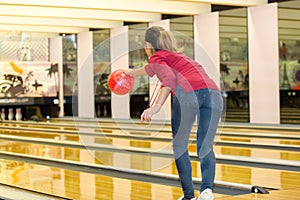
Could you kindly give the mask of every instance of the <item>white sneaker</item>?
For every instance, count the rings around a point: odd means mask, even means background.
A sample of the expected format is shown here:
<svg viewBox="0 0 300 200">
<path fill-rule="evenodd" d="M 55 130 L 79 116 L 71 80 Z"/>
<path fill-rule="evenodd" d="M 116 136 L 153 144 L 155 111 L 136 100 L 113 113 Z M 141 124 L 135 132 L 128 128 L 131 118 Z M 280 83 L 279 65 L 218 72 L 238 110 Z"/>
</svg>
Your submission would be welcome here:
<svg viewBox="0 0 300 200">
<path fill-rule="evenodd" d="M 205 190 L 201 192 L 200 197 L 199 195 L 198 200 L 213 200 L 214 198 L 213 199 L 213 194 L 211 189 L 205 189 Z"/>
<path fill-rule="evenodd" d="M 182 197 L 178 198 L 178 200 L 184 200 L 184 196 L 180 196 Z M 191 198 L 193 199 L 189 199 L 192 200 L 196 200 L 196 198 Z"/>
</svg>

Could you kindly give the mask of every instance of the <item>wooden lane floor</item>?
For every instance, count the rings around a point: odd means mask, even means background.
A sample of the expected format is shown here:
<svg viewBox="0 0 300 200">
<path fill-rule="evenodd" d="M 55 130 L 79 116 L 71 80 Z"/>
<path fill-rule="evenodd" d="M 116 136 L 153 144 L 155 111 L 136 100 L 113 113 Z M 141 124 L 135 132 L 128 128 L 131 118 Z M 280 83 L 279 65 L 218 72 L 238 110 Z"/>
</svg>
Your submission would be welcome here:
<svg viewBox="0 0 300 200">
<path fill-rule="evenodd" d="M 175 165 L 172 159 L 149 156 L 143 154 L 139 155 L 128 154 L 125 150 L 124 153 L 97 151 L 92 151 L 84 149 L 77 149 L 35 144 L 15 142 L 10 142 L 8 145 L 6 141 L 1 141 L 4 143 L 0 149 L 2 151 L 26 154 L 40 156 L 48 158 L 57 158 L 61 159 L 88 163 L 99 164 L 118 167 L 150 171 L 168 174 L 176 174 L 176 170 Z M 269 188 L 282 189 L 293 187 L 298 181 L 300 177 L 300 173 L 296 172 L 277 170 L 266 169 L 251 167 L 247 167 L 231 165 L 217 164 L 217 169 L 216 180 L 219 181 L 230 182 L 242 184 L 257 185 Z M 201 178 L 200 168 L 198 162 L 192 161 L 193 169 L 193 176 Z M 139 143 L 140 147 L 143 144 Z M 244 153 L 243 149 L 241 153 Z"/>
<path fill-rule="evenodd" d="M 232 171 L 237 171 L 241 172 L 242 176 L 246 174 L 247 170 L 245 170 L 244 167 L 234 166 L 232 166 L 236 168 L 235 169 L 231 168 L 229 168 L 225 165 L 224 164 L 225 168 L 219 169 L 216 170 L 219 171 L 226 172 L 231 173 L 232 179 L 228 178 L 229 179 L 221 179 L 224 180 L 233 180 L 237 182 L 240 180 L 234 172 L 232 175 Z M 247 175 L 247 177 L 251 177 L 252 175 L 253 174 L 263 174 L 258 176 L 259 177 L 264 180 L 268 180 L 269 178 L 267 174 L 272 175 L 272 179 L 274 177 L 278 177 L 274 180 L 271 182 L 276 182 L 279 178 L 277 178 L 282 176 L 272 172 L 275 171 L 277 172 L 281 170 L 268 170 L 266 171 L 262 169 L 258 169 L 263 171 L 261 172 L 263 173 L 259 173 L 256 171 L 248 170 L 249 171 L 251 175 Z M 288 174 L 288 177 L 294 177 L 287 181 L 288 182 L 292 183 L 290 184 L 281 184 L 282 181 L 277 182 L 278 189 L 279 188 L 283 188 L 283 189 L 291 187 L 291 185 L 296 185 L 292 180 L 299 180 L 299 178 L 296 174 L 295 178 L 294 175 L 290 176 Z M 143 145 L 146 149 L 148 145 L 149 147 L 149 142 L 146 145 L 142 143 L 144 142 L 139 141 L 139 142 L 136 141 L 127 143 L 124 141 L 117 141 L 118 145 L 123 144 L 124 142 L 125 146 L 132 143 L 135 146 L 143 147 Z M 239 152 L 240 151 L 235 148 L 230 148 L 229 151 L 227 146 L 224 150 L 224 147 L 222 147 L 221 151 L 226 152 L 231 152 L 234 156 L 240 154 L 235 152 Z M 294 156 L 296 155 L 291 156 L 291 152 L 287 152 L 287 153 L 289 153 L 282 157 L 285 157 L 289 159 L 292 158 L 295 160 L 299 160 L 299 156 L 298 155 Z M 249 151 L 244 151 L 246 149 L 240 148 L 240 150 L 243 150 L 244 155 L 249 154 Z M 275 157 L 280 157 L 281 154 L 286 152 L 277 152 L 277 156 L 276 154 Z M 249 178 L 247 179 L 246 177 L 246 181 L 240 181 L 243 183 L 247 183 L 247 180 L 249 183 Z M 269 156 L 274 154 L 270 151 L 266 156 Z M 196 176 L 199 176 L 199 168 L 196 174 Z M 275 183 L 272 188 L 277 188 Z M 71 138 L 72 137 L 66 137 L 67 140 Z M 257 154 L 262 154 L 261 152 L 257 152 Z M 134 161 L 135 159 L 139 157 L 134 157 Z M 236 138 L 232 138 L 233 141 Z M 250 154 L 252 155 L 252 153 L 250 150 Z M 141 158 L 142 161 L 145 158 Z M 151 144 L 150 144 L 151 147 L 153 145 Z M 267 173 L 267 172 L 271 172 L 272 173 Z M 141 164 L 137 164 L 138 166 Z M 190 147 L 193 148 L 195 147 Z M 291 173 L 294 174 L 296 173 Z M 258 184 L 261 185 L 263 184 Z"/>
<path fill-rule="evenodd" d="M 101 199 L 119 199 L 119 198 L 131 200 L 140 199 L 154 199 L 158 200 L 163 199 L 176 199 L 181 193 L 179 188 L 165 186 L 134 181 L 121 179 L 105 176 L 95 175 L 62 169 L 17 162 L 15 161 L 1 161 L 7 163 L 5 168 L 2 164 L 2 169 L 4 168 L 7 170 L 1 170 L 1 180 L 5 179 L 5 183 L 15 185 L 21 187 L 46 193 L 54 194 L 72 199 L 84 200 Z M 270 194 L 256 194 L 242 195 L 233 197 L 222 195 L 215 195 L 215 199 L 236 200 L 268 200 L 297 199 L 299 195 L 299 188 L 297 189 L 288 189 L 276 191 L 270 191 Z"/>
<path fill-rule="evenodd" d="M 40 131 L 45 130 L 53 132 L 68 133 L 68 131 L 76 131 L 79 133 L 83 131 L 90 134 L 100 132 L 110 132 L 113 130 L 123 130 L 124 134 L 131 133 L 135 133 L 141 136 L 144 134 L 147 137 L 159 136 L 163 137 L 165 136 L 170 138 L 171 132 L 170 127 L 168 128 L 161 127 L 157 127 L 157 123 L 148 126 L 142 123 L 126 123 L 118 124 L 110 121 L 106 122 L 107 121 L 97 123 L 93 122 L 87 123 L 80 122 L 80 123 L 73 122 L 61 123 L 39 123 L 25 122 L 5 121 L 7 122 L 0 123 L 0 127 L 4 129 L 19 129 L 28 130 L 32 131 L 32 127 Z M 230 126 L 220 127 L 217 134 L 216 141 L 219 141 L 220 137 L 224 138 L 226 137 L 243 138 L 250 138 L 267 139 L 263 141 L 268 142 L 275 143 L 271 140 L 283 139 L 292 140 L 300 140 L 300 133 L 299 135 L 300 126 L 294 126 L 290 127 L 284 126 L 283 127 L 279 126 L 255 126 L 254 128 L 247 126 L 238 126 L 236 125 L 232 127 Z M 192 130 L 193 134 L 196 130 Z M 192 133 L 191 138 L 194 138 Z M 227 139 L 221 139 L 224 141 Z M 285 143 L 289 145 L 289 142 Z"/>
<path fill-rule="evenodd" d="M 142 135 L 137 134 L 135 131 L 112 130 L 100 136 L 97 132 L 91 135 L 83 133 L 73 132 L 62 133 L 58 131 L 48 132 L 44 128 L 45 132 L 40 132 L 32 128 L 32 129 L 24 131 L 19 131 L 17 129 L 1 130 L 2 135 L 10 135 L 37 138 L 42 138 L 63 140 L 70 141 L 79 141 L 83 143 L 88 142 L 86 143 L 110 144 L 114 144 L 118 146 L 133 146 L 144 148 L 149 148 L 154 150 L 166 148 L 166 146 L 170 149 L 171 138 L 166 136 L 164 133 L 160 133 L 152 137 L 151 133 L 146 132 Z M 217 145 L 215 147 L 215 153 L 227 155 L 237 155 L 250 157 L 272 158 L 286 160 L 299 160 L 299 151 L 293 151 L 287 148 L 282 151 L 278 151 L 283 143 L 284 147 L 300 147 L 300 139 L 296 140 L 282 139 L 283 140 L 264 138 L 250 138 L 234 136 L 224 136 L 222 135 L 218 137 Z M 276 146 L 272 149 L 266 149 L 265 146 L 277 144 L 280 146 Z M 264 144 L 264 147 L 256 146 L 258 147 L 253 148 L 253 143 Z M 190 149 L 195 150 L 195 145 L 192 143 Z M 231 141 L 235 143 L 223 143 L 225 142 Z M 158 140 L 159 135 L 164 135 Z M 238 147 L 234 145 L 241 143 Z M 250 147 L 246 147 L 249 143 Z M 128 143 L 128 138 L 131 141 Z M 190 141 L 194 143 L 194 140 Z"/>
<path fill-rule="evenodd" d="M 90 199 L 88 200 L 107 198 L 116 199 L 124 197 L 123 199 L 177 199 L 181 194 L 181 190 L 177 187 L 172 187 L 150 183 L 122 179 L 106 176 L 96 175 L 50 167 L 31 164 L 29 162 L 25 163 L 13 161 L 2 160 L 3 165 L 0 175 L 2 183 L 10 184 L 32 190 L 55 195 L 58 196 L 63 196 L 74 199 Z M 10 147 L 16 147 L 10 149 L 10 152 L 21 152 L 25 154 L 38 155 L 50 158 L 62 156 L 64 160 L 71 160 L 75 161 L 88 162 L 94 159 L 89 153 L 84 150 L 49 147 L 43 147 L 43 145 L 36 145 L 19 143 L 17 144 L 10 144 Z M 141 162 L 138 163 L 134 161 L 138 158 L 136 157 L 130 159 L 133 165 L 139 164 L 142 167 Z M 223 197 L 228 195 L 216 194 L 215 197 Z M 105 156 L 101 155 L 101 159 L 105 159 Z"/>
<path fill-rule="evenodd" d="M 227 127 L 225 131 L 224 129 L 218 131 L 216 139 L 216 145 L 231 146 L 241 146 L 241 143 L 248 143 L 247 146 L 250 147 L 259 148 L 278 149 L 292 151 L 299 151 L 299 145 L 300 137 L 298 128 L 293 127 L 293 130 L 284 130 L 283 127 L 275 127 L 276 130 L 274 134 L 274 127 L 272 130 L 266 131 L 266 127 L 259 128 L 264 132 L 257 132 L 258 127 L 254 127 L 254 129 L 248 128 L 236 128 L 230 131 L 231 127 Z M 158 129 L 148 128 L 144 126 L 140 127 L 118 126 L 116 128 L 114 123 L 110 122 L 111 126 L 99 125 L 87 125 L 85 124 L 75 125 L 70 122 L 66 124 L 56 123 L 16 123 L 10 122 L 8 123 L 1 123 L 1 129 L 8 129 L 12 130 L 19 129 L 32 131 L 33 128 L 38 131 L 44 131 L 55 133 L 53 132 L 68 134 L 72 131 L 78 131 L 74 134 L 87 135 L 95 135 L 100 132 L 100 134 L 112 132 L 114 130 L 122 130 L 123 137 L 126 135 L 131 135 L 144 136 L 148 138 L 154 139 L 154 137 L 158 137 L 171 140 L 171 130 L 162 128 Z M 195 141 L 195 134 L 191 134 L 191 139 Z M 116 136 L 114 133 L 114 137 L 118 137 L 121 135 Z"/>
<path fill-rule="evenodd" d="M 92 174 L 69 170 L 21 162 L 4 160 L 0 160 L 2 164 L 0 173 L 1 183 L 12 185 L 26 189 L 40 192 L 46 194 L 55 194 L 55 196 L 64 197 L 65 199 L 84 200 L 118 199 L 131 200 L 148 200 L 155 199 L 159 200 L 168 199 L 177 199 L 181 194 L 180 188 L 148 183 L 105 176 Z M 225 195 L 217 195 L 217 197 L 225 197 Z"/>
<path fill-rule="evenodd" d="M 50 167 L 12 161 L 2 161 L 1 176 L 1 182 L 41 192 L 53 194 L 66 197 L 73 199 L 100 199 L 104 198 L 115 199 L 121 198 L 126 199 L 176 199 L 181 193 L 179 188 L 128 180 L 120 179 L 107 176 L 96 175 Z M 250 169 L 226 166 L 217 167 L 217 176 L 221 176 L 230 181 L 234 180 L 240 182 L 244 179 L 248 180 L 249 182 L 254 181 L 259 178 L 269 182 L 277 182 L 281 185 L 282 191 L 299 186 L 299 177 L 298 173 L 291 173 L 283 171 L 275 171 L 273 170 L 260 172 Z M 267 199 L 273 194 L 273 190 L 267 195 L 245 195 L 245 199 Z M 67 153 L 64 157 L 72 157 L 73 160 L 79 160 L 78 150 L 74 149 Z M 43 154 L 43 152 L 52 152 L 39 147 L 37 154 Z M 225 199 L 226 195 L 215 194 L 216 199 L 220 198 Z M 85 151 L 85 155 L 79 156 L 86 160 L 89 156 Z M 235 199 L 244 199 L 243 196 L 239 196 Z M 36 145 L 30 145 L 32 151 Z M 235 174 L 234 171 L 239 171 L 240 175 Z M 18 148 L 22 149 L 19 143 Z"/>
<path fill-rule="evenodd" d="M 119 119 L 101 118 L 87 119 L 83 118 L 69 117 L 66 117 L 62 118 L 55 118 L 50 121 L 57 123 L 77 124 L 75 125 L 86 124 L 111 125 L 114 124 L 118 126 L 133 125 L 136 127 L 143 127 L 147 126 L 148 128 L 161 127 L 170 128 L 171 122 L 170 124 L 170 120 L 157 121 L 153 121 L 150 123 L 144 123 L 142 122 L 138 119 Z M 299 124 L 259 124 L 249 123 L 229 122 L 225 122 L 221 119 L 219 126 L 221 128 L 232 128 L 241 130 L 246 129 L 244 130 L 251 129 L 249 130 L 258 129 L 264 129 L 271 130 L 269 129 L 278 130 L 282 130 L 284 129 L 289 130 L 293 130 L 298 129 L 298 131 L 300 127 Z"/>
<path fill-rule="evenodd" d="M 125 120 L 101 119 L 92 119 L 62 118 L 58 118 L 50 121 L 44 122 L 40 122 L 24 121 L 26 122 L 4 120 L 3 122 L 8 124 L 19 126 L 39 126 L 43 127 L 47 126 L 56 129 L 66 129 L 71 128 L 71 130 L 81 128 L 87 127 L 92 128 L 107 128 L 105 127 L 114 128 L 120 128 L 124 129 L 128 128 L 141 130 L 142 129 L 151 130 L 170 131 L 171 125 L 169 121 L 154 121 L 150 123 L 145 123 L 140 121 L 136 119 Z M 299 135 L 300 125 L 289 125 L 287 124 L 283 125 L 261 124 L 239 123 L 229 123 L 219 122 L 219 130 L 225 133 L 229 131 L 234 132 L 245 133 L 252 133 L 259 132 L 260 134 L 267 133 L 273 133 L 284 134 L 288 133 L 292 134 Z M 195 125 L 192 131 L 195 131 Z"/>
<path fill-rule="evenodd" d="M 154 152 L 158 153 L 166 151 L 170 154 L 172 153 L 171 144 L 167 142 L 161 141 L 145 141 L 142 139 L 136 138 L 130 139 L 103 137 L 99 137 L 89 136 L 81 137 L 52 135 L 40 133 L 29 134 L 32 137 L 28 137 L 29 133 L 14 132 L 12 137 L 9 133 L 3 133 L 3 130 L 0 139 L 6 137 L 2 134 L 9 134 L 5 140 L 12 141 L 12 140 L 19 141 L 24 141 L 34 143 L 41 143 L 54 146 L 60 146 L 80 148 L 86 148 L 91 149 L 90 146 L 94 149 L 110 151 L 114 151 L 115 148 L 122 152 L 130 151 L 131 154 L 135 150 L 137 150 L 136 154 L 141 154 L 145 155 L 148 153 Z M 300 161 L 300 152 L 290 151 L 275 150 L 269 149 L 264 149 L 241 147 L 219 146 L 214 146 L 215 151 L 217 155 L 222 155 L 239 156 L 253 158 L 271 158 L 275 160 L 292 161 Z M 189 146 L 190 152 L 195 153 L 196 145 L 192 142 Z M 172 155 L 168 156 L 172 158 Z"/>
<path fill-rule="evenodd" d="M 89 125 L 83 124 L 77 125 L 69 123 L 65 124 L 57 123 L 39 123 L 21 122 L 8 121 L 0 123 L 0 128 L 8 130 L 15 130 L 19 129 L 24 131 L 26 130 L 33 131 L 33 129 L 40 132 L 45 131 L 52 133 L 62 133 L 67 134 L 73 131 L 79 134 L 82 132 L 85 132 L 82 134 L 95 134 L 100 132 L 109 133 L 115 130 L 121 130 L 122 134 L 134 135 L 135 133 L 137 136 L 154 137 L 158 136 L 160 137 L 171 138 L 171 130 L 162 128 L 161 129 L 157 128 L 154 129 L 150 127 L 144 126 L 140 127 L 128 126 L 116 126 L 116 124 L 112 123 L 108 126 L 103 124 L 99 125 L 95 124 L 93 125 Z M 222 130 L 217 133 L 216 141 L 219 141 L 220 137 L 224 142 L 228 136 L 229 138 L 227 141 L 233 140 L 231 138 L 257 138 L 259 143 L 260 139 L 264 142 L 270 143 L 274 143 L 274 140 L 280 139 L 279 141 L 287 140 L 283 143 L 289 144 L 291 140 L 300 141 L 300 136 L 299 132 L 300 128 L 294 128 L 291 130 L 285 130 L 283 127 L 277 130 L 266 130 L 266 127 L 261 130 L 257 130 L 257 128 L 245 128 L 241 127 L 232 129 L 234 128 L 227 127 L 226 129 L 222 128 Z M 191 138 L 194 139 L 195 138 L 195 134 L 191 134 Z M 244 140 L 245 142 L 248 140 Z"/>
<path fill-rule="evenodd" d="M 252 149 L 253 143 L 247 149 L 245 143 L 250 143 L 264 141 L 269 147 L 268 143 L 273 143 L 288 144 L 284 146 L 287 147 L 295 146 L 299 148 L 299 141 L 294 139 L 290 140 L 285 139 L 283 140 L 270 139 L 256 138 L 244 138 L 246 137 L 238 138 L 238 136 L 227 137 L 222 135 L 217 138 L 222 140 L 219 141 L 233 141 L 235 143 L 226 143 L 226 145 L 222 142 L 221 145 L 216 144 L 215 148 L 217 153 L 227 155 L 242 155 L 242 156 L 267 158 L 269 157 L 277 159 L 288 160 L 299 160 L 299 151 L 291 152 L 290 148 L 283 151 L 277 151 L 278 146 L 275 145 L 276 149 L 266 149 L 259 146 Z M 159 134 L 163 135 L 163 141 L 153 139 L 156 139 L 152 137 L 153 132 L 145 132 L 140 135 L 136 131 L 120 130 L 114 130 L 106 131 L 105 135 L 98 138 L 97 132 L 92 134 L 97 137 L 89 137 L 89 134 L 85 135 L 85 134 L 79 132 L 80 138 L 80 142 L 89 142 L 110 144 L 115 143 L 114 145 L 121 146 L 131 146 L 138 145 L 138 147 L 149 148 L 149 146 L 152 150 L 156 150 L 160 148 L 163 148 L 171 143 L 170 136 L 167 138 L 165 133 L 155 133 L 155 137 Z M 33 131 L 32 129 L 23 132 L 25 133 L 15 131 L 15 128 L 10 131 L 2 131 L 2 133 L 17 135 L 36 137 L 56 138 L 64 140 L 79 141 L 78 134 L 76 131 L 71 134 L 59 134 L 63 131 L 46 132 L 44 133 L 38 132 L 38 134 L 32 134 L 37 131 Z M 134 141 L 131 141 L 132 145 L 125 141 L 129 138 L 125 139 L 119 139 L 120 134 L 127 136 Z M 238 146 L 240 147 L 230 146 L 231 145 L 236 144 L 236 141 L 243 144 Z M 191 145 L 191 149 L 195 149 L 195 146 Z M 147 138 L 150 143 L 145 141 Z M 47 130 L 45 129 L 37 129 L 40 130 Z M 242 154 L 238 152 L 243 152 Z M 87 128 L 83 128 L 84 130 Z"/>
<path fill-rule="evenodd" d="M 290 170 L 290 167 L 286 167 L 281 168 L 280 162 L 274 166 L 273 163 L 271 167 L 263 162 L 259 164 L 256 162 L 257 158 L 270 158 L 275 159 L 270 161 L 276 163 L 280 160 L 286 161 L 291 160 L 299 161 L 299 151 L 292 152 L 291 150 L 278 151 L 278 149 L 267 149 L 260 147 L 250 148 L 245 145 L 245 142 L 250 143 L 253 141 L 262 140 L 262 138 L 256 138 L 248 139 L 246 138 L 238 139 L 235 137 L 225 137 L 227 141 L 230 140 L 234 141 L 243 142 L 239 147 L 233 146 L 229 146 L 233 144 L 231 142 L 228 147 L 228 143 L 222 145 L 218 145 L 218 142 L 215 148 L 215 152 L 220 155 L 229 155 L 231 160 L 237 160 L 236 156 L 243 156 L 237 159 L 239 160 L 233 164 L 238 165 L 242 165 L 251 166 L 251 163 L 255 162 L 255 167 L 264 167 L 284 169 Z M 80 139 L 77 135 L 71 135 L 65 134 L 61 135 L 49 136 L 52 134 L 44 134 L 48 137 L 56 138 L 64 140 L 79 141 L 85 144 L 93 143 L 100 144 L 111 144 L 115 147 L 136 147 L 149 149 L 149 148 L 153 151 L 159 151 L 168 147 L 171 151 L 170 146 L 170 138 L 166 140 L 158 142 L 157 140 L 152 141 L 154 138 L 151 137 L 152 132 L 147 135 L 141 135 L 141 137 L 135 137 L 135 132 L 131 138 L 130 142 L 126 139 L 115 138 L 111 138 L 109 137 L 118 135 L 118 132 L 123 132 L 123 130 L 111 130 L 109 134 L 100 137 L 91 137 L 88 135 L 80 135 Z M 285 143 L 289 145 L 284 145 L 290 147 L 291 145 L 289 144 L 294 144 L 293 146 L 299 145 L 299 142 L 295 140 L 290 141 L 284 140 L 280 140 L 280 143 Z M 33 132 L 28 131 L 23 134 L 18 134 L 26 137 L 26 135 L 33 136 L 40 138 L 42 133 L 36 134 L 32 134 Z M 217 161 L 223 163 L 224 163 L 224 160 L 217 155 Z M 195 151 L 195 144 L 190 146 L 191 151 Z M 8 134 L 12 133 L 17 136 L 16 131 L 8 131 Z M 124 134 L 131 135 L 132 132 L 127 132 Z M 225 156 L 225 163 L 228 163 L 228 160 Z M 144 141 L 142 140 L 147 139 L 151 142 Z M 245 157 L 251 158 L 250 162 L 247 158 L 245 159 Z M 267 142 L 271 140 L 268 138 Z M 275 143 L 279 143 L 276 140 Z M 110 151 L 107 148 L 106 151 Z M 220 138 L 224 138 L 223 136 Z M 300 167 L 296 167 L 297 169 Z M 148 135 L 150 138 L 149 140 Z"/>
</svg>

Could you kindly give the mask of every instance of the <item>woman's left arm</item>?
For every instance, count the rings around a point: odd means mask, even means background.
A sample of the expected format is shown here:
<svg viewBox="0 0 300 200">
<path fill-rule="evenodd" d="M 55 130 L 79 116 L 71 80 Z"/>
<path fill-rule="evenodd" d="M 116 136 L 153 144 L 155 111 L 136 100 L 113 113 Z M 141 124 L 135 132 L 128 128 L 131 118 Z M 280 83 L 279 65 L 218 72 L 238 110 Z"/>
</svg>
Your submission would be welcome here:
<svg viewBox="0 0 300 200">
<path fill-rule="evenodd" d="M 141 116 L 141 121 L 147 121 L 147 122 L 151 121 L 152 116 L 160 111 L 161 107 L 162 107 L 171 91 L 171 88 L 169 87 L 161 87 L 159 93 L 159 94 L 156 100 L 154 105 L 147 109 L 143 111 L 142 115 Z"/>
</svg>

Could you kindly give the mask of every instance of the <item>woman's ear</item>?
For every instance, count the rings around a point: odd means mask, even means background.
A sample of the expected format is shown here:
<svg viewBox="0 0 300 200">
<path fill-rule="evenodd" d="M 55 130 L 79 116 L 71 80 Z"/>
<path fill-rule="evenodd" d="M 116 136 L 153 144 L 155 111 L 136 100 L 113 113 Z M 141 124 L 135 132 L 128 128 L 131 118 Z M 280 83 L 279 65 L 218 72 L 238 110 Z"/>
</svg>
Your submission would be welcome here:
<svg viewBox="0 0 300 200">
<path fill-rule="evenodd" d="M 151 44 L 151 43 L 146 42 L 144 47 L 145 53 L 146 53 L 148 57 L 150 57 L 154 54 L 154 50 Z"/>
<path fill-rule="evenodd" d="M 145 42 L 145 43 L 144 47 L 147 48 L 153 48 L 152 44 L 148 42 Z"/>
</svg>

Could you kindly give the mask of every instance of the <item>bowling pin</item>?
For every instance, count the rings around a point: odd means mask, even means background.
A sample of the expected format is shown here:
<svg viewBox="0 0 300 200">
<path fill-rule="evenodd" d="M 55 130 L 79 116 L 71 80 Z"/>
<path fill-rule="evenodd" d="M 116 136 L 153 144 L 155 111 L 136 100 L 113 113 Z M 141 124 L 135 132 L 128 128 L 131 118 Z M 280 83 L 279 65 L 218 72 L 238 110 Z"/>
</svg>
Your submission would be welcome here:
<svg viewBox="0 0 300 200">
<path fill-rule="evenodd" d="M 106 116 L 107 116 L 107 110 L 106 105 L 104 105 L 103 112 L 104 112 L 103 115 Z"/>
<path fill-rule="evenodd" d="M 14 117 L 13 108 L 9 108 L 8 119 L 9 120 L 13 120 Z"/>
<path fill-rule="evenodd" d="M 14 109 L 13 108 L 9 108 L 8 111 L 8 117 L 7 115 L 8 120 L 13 120 L 14 116 Z"/>
<path fill-rule="evenodd" d="M 1 110 L 1 119 L 4 120 L 5 120 L 6 116 L 5 115 L 5 109 L 3 107 Z"/>
<path fill-rule="evenodd" d="M 101 112 L 100 107 L 98 104 L 97 109 L 96 116 L 99 117 L 101 116 Z"/>
<path fill-rule="evenodd" d="M 15 117 L 17 121 L 22 120 L 22 117 L 21 108 L 17 108 L 16 111 L 16 116 Z"/>
</svg>

